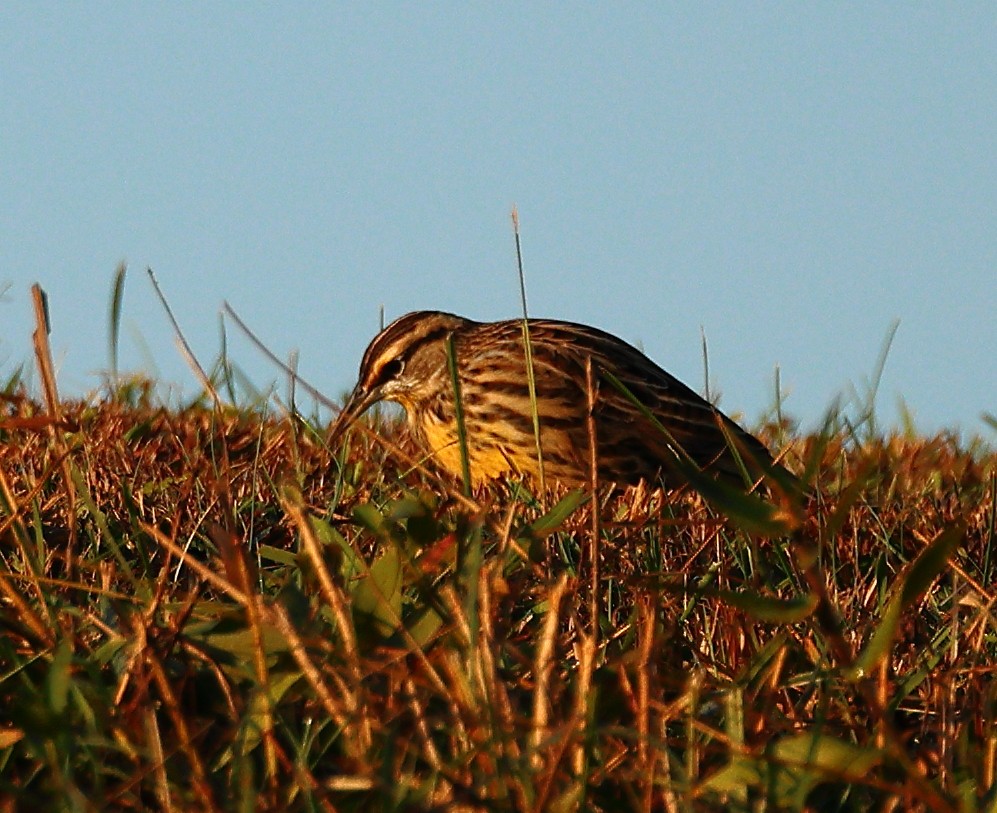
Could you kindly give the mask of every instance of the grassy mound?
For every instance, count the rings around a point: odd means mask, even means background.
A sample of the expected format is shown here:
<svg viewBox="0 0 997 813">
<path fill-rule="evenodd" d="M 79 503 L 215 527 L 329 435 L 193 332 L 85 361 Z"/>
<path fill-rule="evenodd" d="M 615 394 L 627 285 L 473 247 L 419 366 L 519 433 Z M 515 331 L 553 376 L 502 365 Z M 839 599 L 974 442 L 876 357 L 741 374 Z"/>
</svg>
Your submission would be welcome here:
<svg viewBox="0 0 997 813">
<path fill-rule="evenodd" d="M 955 437 L 857 439 L 842 429 L 788 440 L 785 461 L 817 487 L 803 505 L 775 489 L 771 501 L 724 504 L 724 497 L 634 489 L 589 500 L 582 492 L 534 494 L 514 483 L 469 496 L 424 469 L 395 423 L 353 433 L 347 449 L 326 449 L 321 430 L 304 421 L 204 403 L 169 409 L 154 404 L 150 388 L 134 384 L 93 403 L 61 403 L 58 418 L 22 393 L 4 397 L 0 419 L 0 788 L 10 810 L 37 804 L 53 809 L 366 810 L 376 809 L 647 810 L 792 808 L 965 810 L 993 805 L 996 745 L 994 590 L 997 458 L 982 448 L 962 448 Z"/>
</svg>

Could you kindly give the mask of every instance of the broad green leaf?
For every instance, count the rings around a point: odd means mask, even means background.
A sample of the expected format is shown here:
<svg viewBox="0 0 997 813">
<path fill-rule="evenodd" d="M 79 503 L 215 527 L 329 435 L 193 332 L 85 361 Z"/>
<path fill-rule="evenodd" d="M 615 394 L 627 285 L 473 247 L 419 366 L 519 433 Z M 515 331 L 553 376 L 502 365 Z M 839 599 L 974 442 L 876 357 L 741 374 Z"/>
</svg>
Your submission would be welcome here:
<svg viewBox="0 0 997 813">
<path fill-rule="evenodd" d="M 713 595 L 725 602 L 742 610 L 762 621 L 773 623 L 795 623 L 809 617 L 817 606 L 817 598 L 810 593 L 787 599 L 744 591 L 715 590 L 707 589 L 704 594 Z"/>
<path fill-rule="evenodd" d="M 386 534 L 385 523 L 385 519 L 381 512 L 375 505 L 369 503 L 365 503 L 356 506 L 353 510 L 353 518 L 360 525 L 378 536 L 382 536 Z"/>
<path fill-rule="evenodd" d="M 804 734 L 782 740 L 775 747 L 774 756 L 785 763 L 778 775 L 776 789 L 779 800 L 800 807 L 804 805 L 806 796 L 817 783 L 828 781 L 859 782 L 866 778 L 870 770 L 882 761 L 884 755 L 876 749 L 860 747 L 854 744 L 828 736 L 814 736 Z"/>
<path fill-rule="evenodd" d="M 342 535 L 332 526 L 323 520 L 311 516 L 309 520 L 319 539 L 324 545 L 332 546 L 340 551 L 343 557 L 340 572 L 343 578 L 348 582 L 352 580 L 359 574 L 365 572 L 366 564 L 356 551 Z"/>
<path fill-rule="evenodd" d="M 740 755 L 735 757 L 730 764 L 716 773 L 700 786 L 700 792 L 743 798 L 745 789 L 751 787 L 764 789 L 771 793 L 770 800 L 780 807 L 800 808 L 804 806 L 807 794 L 818 784 L 824 782 L 860 782 L 883 758 L 882 753 L 875 749 L 862 747 L 825 735 L 800 734 L 782 739 L 769 748 L 766 753 L 758 756 Z"/>
<path fill-rule="evenodd" d="M 548 810 L 552 813 L 574 813 L 583 809 L 587 790 L 586 784 L 581 776 L 569 782 L 567 789 L 551 800 Z"/>
<path fill-rule="evenodd" d="M 144 439 L 152 434 L 153 430 L 153 424 L 151 420 L 146 419 L 138 422 L 131 426 L 124 434 L 124 440 L 129 444 L 137 442 Z"/>
<path fill-rule="evenodd" d="M 888 653 L 893 643 L 903 610 L 910 605 L 924 592 L 943 569 L 965 533 L 965 526 L 956 525 L 940 533 L 918 556 L 902 576 L 896 592 L 887 605 L 880 622 L 865 648 L 849 671 L 852 680 L 868 676 Z"/>
<path fill-rule="evenodd" d="M 246 625 L 244 619 L 230 617 L 217 622 L 195 625 L 186 629 L 186 634 L 192 639 L 197 640 L 219 653 L 228 654 L 230 664 L 248 668 L 253 662 L 256 654 L 256 642 L 253 632 Z M 288 645 L 284 636 L 274 625 L 262 624 L 260 629 L 261 643 L 265 655 L 272 656 L 288 651 Z"/>
<path fill-rule="evenodd" d="M 127 649 L 132 643 L 132 639 L 121 636 L 115 636 L 107 640 L 98 646 L 93 652 L 93 657 L 99 664 L 106 664 L 114 662 L 116 670 L 124 666 L 125 661 L 125 657 L 128 653 Z"/>
<path fill-rule="evenodd" d="M 945 567 L 949 559 L 964 537 L 966 529 L 963 525 L 957 524 L 941 532 L 918 556 L 909 569 L 903 584 L 901 597 L 904 607 L 909 606 L 926 590 Z"/>
<path fill-rule="evenodd" d="M 538 537 L 544 536 L 558 529 L 564 522 L 578 507 L 586 502 L 588 498 L 585 492 L 579 489 L 575 489 L 570 491 L 554 506 L 545 514 L 532 522 L 528 527 L 529 531 Z"/>
<path fill-rule="evenodd" d="M 61 714 L 65 711 L 71 679 L 71 669 L 73 652 L 71 647 L 67 641 L 63 640 L 56 647 L 48 674 L 47 679 L 48 698 L 51 709 L 57 714 Z"/>
<path fill-rule="evenodd" d="M 311 599 L 293 580 L 289 580 L 282 585 L 276 599 L 285 609 L 294 627 L 299 630 L 304 630 L 310 622 L 311 614 Z"/>
<path fill-rule="evenodd" d="M 354 614 L 358 621 L 364 618 L 371 620 L 376 632 L 384 637 L 388 637 L 398 626 L 401 615 L 403 570 L 400 553 L 395 546 L 388 546 L 370 568 L 366 575 L 358 580 L 352 594 Z"/>
<path fill-rule="evenodd" d="M 775 506 L 754 494 L 750 494 L 701 472 L 693 466 L 682 461 L 676 461 L 682 475 L 694 489 L 744 531 L 768 538 L 785 536 L 792 531 L 792 526 Z"/>
<path fill-rule="evenodd" d="M 287 566 L 297 566 L 297 558 L 296 554 L 289 550 L 268 545 L 260 545 L 258 549 L 259 554 L 262 559 L 272 561 Z"/>
<path fill-rule="evenodd" d="M 420 517 L 425 516 L 428 512 L 427 506 L 417 497 L 413 495 L 408 495 L 391 502 L 384 514 L 387 518 L 398 521 L 408 519 L 414 517 Z"/>
<path fill-rule="evenodd" d="M 260 743 L 266 722 L 265 716 L 268 708 L 272 709 L 277 705 L 292 686 L 303 679 L 300 672 L 290 672 L 286 673 L 271 673 L 268 677 L 266 698 L 260 690 L 252 692 L 247 715 L 243 717 L 241 742 L 237 746 L 240 754 L 245 755 L 253 751 Z"/>
<path fill-rule="evenodd" d="M 443 619 L 439 613 L 431 607 L 425 607 L 412 619 L 406 623 L 407 630 L 413 641 L 420 647 L 424 647 L 433 640 L 443 623 Z"/>
</svg>

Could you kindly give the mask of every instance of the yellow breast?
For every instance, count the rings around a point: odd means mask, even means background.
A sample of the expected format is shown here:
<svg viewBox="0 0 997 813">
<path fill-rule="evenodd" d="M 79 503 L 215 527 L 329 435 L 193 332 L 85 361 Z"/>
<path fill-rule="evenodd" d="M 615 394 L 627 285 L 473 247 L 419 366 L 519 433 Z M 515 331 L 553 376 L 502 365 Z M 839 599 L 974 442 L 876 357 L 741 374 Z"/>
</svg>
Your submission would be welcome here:
<svg viewBox="0 0 997 813">
<path fill-rule="evenodd" d="M 480 438 L 468 437 L 468 459 L 472 483 L 476 485 L 510 474 L 539 475 L 536 460 L 517 459 L 506 449 L 493 443 L 481 443 Z M 430 418 L 423 421 L 419 427 L 431 458 L 439 465 L 459 478 L 462 474 L 462 455 L 455 427 L 447 423 L 441 423 Z"/>
</svg>

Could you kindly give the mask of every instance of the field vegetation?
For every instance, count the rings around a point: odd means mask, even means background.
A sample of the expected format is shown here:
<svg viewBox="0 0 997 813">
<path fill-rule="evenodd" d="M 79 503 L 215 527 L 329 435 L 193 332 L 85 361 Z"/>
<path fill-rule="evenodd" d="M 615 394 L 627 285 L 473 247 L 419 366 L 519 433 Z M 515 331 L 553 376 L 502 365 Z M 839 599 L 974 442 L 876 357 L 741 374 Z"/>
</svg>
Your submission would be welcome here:
<svg viewBox="0 0 997 813">
<path fill-rule="evenodd" d="M 997 455 L 981 440 L 877 430 L 871 408 L 831 410 L 822 432 L 803 434 L 777 412 L 757 432 L 808 485 L 803 497 L 775 482 L 759 496 L 691 488 L 537 492 L 530 483 L 505 483 L 471 494 L 424 463 L 396 419 L 373 415 L 338 449 L 325 444 L 326 420 L 301 414 L 290 398 L 254 393 L 222 358 L 189 403 L 163 403 L 153 381 L 109 373 L 105 388 L 83 400 L 60 400 L 42 329 L 36 336 L 37 386 L 12 373 L 0 397 L 0 797 L 2 810 L 513 810 L 517 811 L 718 810 L 997 810 L 997 617 L 994 582 L 997 559 Z"/>
</svg>

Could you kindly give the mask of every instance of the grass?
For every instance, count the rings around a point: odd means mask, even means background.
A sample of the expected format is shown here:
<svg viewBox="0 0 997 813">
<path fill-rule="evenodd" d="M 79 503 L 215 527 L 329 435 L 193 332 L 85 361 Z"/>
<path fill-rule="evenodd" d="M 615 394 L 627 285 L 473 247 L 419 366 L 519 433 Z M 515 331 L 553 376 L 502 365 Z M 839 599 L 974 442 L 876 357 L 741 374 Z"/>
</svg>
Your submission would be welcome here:
<svg viewBox="0 0 997 813">
<path fill-rule="evenodd" d="M 154 382 L 115 377 L 104 393 L 84 402 L 59 401 L 39 349 L 45 391 L 39 400 L 12 377 L 0 405 L 0 810 L 247 810 L 989 810 L 997 805 L 997 703 L 994 592 L 997 456 L 980 441 L 863 432 L 834 414 L 820 436 L 801 436 L 784 423 L 759 429 L 767 439 L 783 438 L 788 466 L 807 475 L 818 496 L 801 506 L 775 489 L 771 502 L 741 504 L 719 495 L 634 489 L 592 501 L 579 491 L 535 494 L 516 482 L 466 496 L 458 484 L 426 472 L 400 426 L 388 420 L 353 433 L 345 449 L 328 449 L 319 423 L 254 403 L 239 406 L 207 397 L 171 408 L 156 401 Z"/>
</svg>

